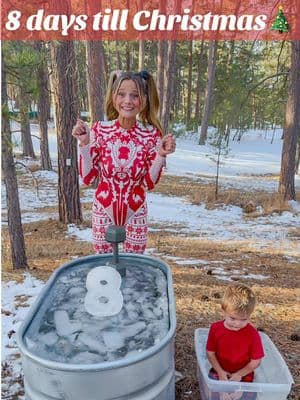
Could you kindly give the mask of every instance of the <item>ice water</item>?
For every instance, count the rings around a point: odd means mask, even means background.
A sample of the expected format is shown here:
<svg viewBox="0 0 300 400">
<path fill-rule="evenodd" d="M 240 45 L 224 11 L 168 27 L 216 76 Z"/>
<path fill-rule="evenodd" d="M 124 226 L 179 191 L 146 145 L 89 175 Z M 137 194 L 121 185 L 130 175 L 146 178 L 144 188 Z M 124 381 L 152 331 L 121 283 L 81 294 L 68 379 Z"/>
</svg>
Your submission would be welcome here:
<svg viewBox="0 0 300 400">
<path fill-rule="evenodd" d="M 169 318 L 167 284 L 167 279 L 163 271 L 158 268 L 140 265 L 126 265 L 126 277 L 122 279 L 121 291 L 124 299 L 123 306 L 119 314 L 113 316 L 100 318 L 91 315 L 85 310 L 84 301 L 87 292 L 86 285 L 86 276 L 91 269 L 81 265 L 61 272 L 35 316 L 25 334 L 25 342 L 32 353 L 44 359 L 71 364 L 91 364 L 117 360 L 131 357 L 159 343 L 169 330 Z"/>
</svg>

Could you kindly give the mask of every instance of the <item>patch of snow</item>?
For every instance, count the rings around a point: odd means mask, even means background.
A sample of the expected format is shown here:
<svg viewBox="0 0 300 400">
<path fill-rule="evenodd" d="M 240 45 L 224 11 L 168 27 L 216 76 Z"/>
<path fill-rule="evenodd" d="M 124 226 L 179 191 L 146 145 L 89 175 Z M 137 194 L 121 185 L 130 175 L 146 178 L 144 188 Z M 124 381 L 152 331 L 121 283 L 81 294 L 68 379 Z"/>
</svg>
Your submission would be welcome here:
<svg viewBox="0 0 300 400">
<path fill-rule="evenodd" d="M 70 235 L 77 237 L 80 240 L 91 242 L 92 240 L 92 229 L 90 228 L 81 229 L 74 224 L 68 224 L 67 228 L 67 232 L 69 236 Z"/>
<path fill-rule="evenodd" d="M 26 399 L 18 393 L 23 390 L 18 381 L 23 379 L 22 367 L 16 340 L 16 333 L 24 319 L 28 311 L 29 306 L 32 305 L 45 283 L 37 279 L 26 273 L 23 282 L 19 282 L 11 281 L 6 283 L 2 281 L 2 342 L 1 346 L 2 354 L 2 367 L 5 371 L 2 381 L 2 394 L 3 398 L 14 398 L 15 395 L 20 400 Z"/>
<path fill-rule="evenodd" d="M 242 271 L 238 270 L 226 271 L 223 268 L 219 267 L 220 268 L 215 268 L 211 270 L 210 269 L 211 275 L 220 280 L 230 281 L 234 281 L 237 279 L 235 278 L 241 279 L 245 279 L 262 280 L 270 278 L 268 277 L 270 276 L 259 274 L 253 274 L 243 273 L 243 269 Z"/>
</svg>

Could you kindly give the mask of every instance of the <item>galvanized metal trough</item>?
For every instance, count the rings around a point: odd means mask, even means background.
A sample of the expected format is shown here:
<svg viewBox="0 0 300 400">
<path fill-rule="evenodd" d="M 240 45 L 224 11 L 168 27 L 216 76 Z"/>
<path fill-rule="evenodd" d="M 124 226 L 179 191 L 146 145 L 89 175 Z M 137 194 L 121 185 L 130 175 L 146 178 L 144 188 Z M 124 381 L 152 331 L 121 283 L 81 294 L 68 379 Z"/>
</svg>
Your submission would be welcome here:
<svg viewBox="0 0 300 400">
<path fill-rule="evenodd" d="M 38 354 L 37 349 L 33 351 L 27 336 L 37 329 L 44 311 L 46 299 L 51 299 L 53 288 L 61 278 L 70 272 L 80 269 L 90 270 L 97 266 L 111 263 L 112 255 L 96 255 L 80 258 L 64 265 L 54 272 L 35 303 L 31 308 L 18 333 L 18 343 L 22 357 L 26 400 L 102 400 L 175 400 L 175 392 L 174 341 L 176 323 L 175 305 L 170 267 L 159 259 L 142 255 L 126 254 L 120 254 L 119 261 L 123 266 L 143 266 L 150 270 L 155 269 L 161 270 L 165 276 L 167 283 L 166 287 L 168 300 L 169 326 L 167 334 L 157 343 L 147 349 L 117 360 L 86 364 L 61 362 L 49 359 L 43 354 Z M 97 327 L 97 319 L 95 319 L 95 330 Z"/>
</svg>

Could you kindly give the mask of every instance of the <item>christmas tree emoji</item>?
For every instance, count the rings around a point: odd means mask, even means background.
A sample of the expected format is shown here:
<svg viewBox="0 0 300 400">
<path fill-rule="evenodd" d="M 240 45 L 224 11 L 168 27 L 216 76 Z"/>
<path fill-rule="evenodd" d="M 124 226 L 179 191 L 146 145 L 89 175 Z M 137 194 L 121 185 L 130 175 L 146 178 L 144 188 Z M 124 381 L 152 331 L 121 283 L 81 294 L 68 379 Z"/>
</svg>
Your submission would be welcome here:
<svg viewBox="0 0 300 400">
<path fill-rule="evenodd" d="M 288 32 L 289 30 L 289 25 L 285 16 L 284 15 L 282 6 L 279 6 L 278 13 L 271 27 L 271 30 L 275 30 L 280 32 L 278 33 Z"/>
</svg>

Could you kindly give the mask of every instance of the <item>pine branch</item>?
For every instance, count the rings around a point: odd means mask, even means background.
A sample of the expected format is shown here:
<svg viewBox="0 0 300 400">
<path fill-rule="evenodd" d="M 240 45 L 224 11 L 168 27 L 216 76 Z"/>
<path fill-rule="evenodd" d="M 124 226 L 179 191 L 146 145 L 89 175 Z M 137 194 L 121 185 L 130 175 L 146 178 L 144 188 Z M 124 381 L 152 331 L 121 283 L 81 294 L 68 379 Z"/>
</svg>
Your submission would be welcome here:
<svg viewBox="0 0 300 400">
<path fill-rule="evenodd" d="M 251 88 L 249 89 L 247 97 L 247 99 L 252 91 L 253 91 L 259 86 L 266 81 L 266 80 L 275 78 L 279 76 L 287 76 L 289 75 L 289 71 L 285 72 L 280 72 L 273 75 L 269 76 L 266 77 L 256 84 Z"/>
</svg>

